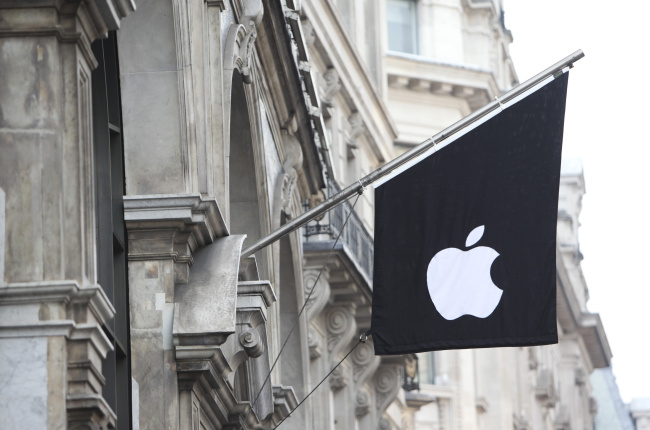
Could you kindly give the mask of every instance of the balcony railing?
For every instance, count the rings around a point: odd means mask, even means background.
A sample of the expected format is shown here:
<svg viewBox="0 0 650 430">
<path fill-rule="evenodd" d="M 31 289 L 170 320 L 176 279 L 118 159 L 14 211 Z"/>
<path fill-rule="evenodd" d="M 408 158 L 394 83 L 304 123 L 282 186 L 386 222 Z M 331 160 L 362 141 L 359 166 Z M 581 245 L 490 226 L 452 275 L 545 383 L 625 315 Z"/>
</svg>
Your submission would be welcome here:
<svg viewBox="0 0 650 430">
<path fill-rule="evenodd" d="M 368 279 L 372 280 L 373 271 L 374 245 L 373 239 L 364 226 L 361 220 L 355 212 L 352 212 L 339 241 L 345 245 L 352 255 Z M 306 225 L 304 236 L 306 241 L 323 240 L 323 236 L 329 236 L 330 240 L 335 240 L 342 228 L 348 215 L 352 210 L 352 206 L 350 202 L 345 202 L 334 208 L 324 215 L 322 219 L 313 221 Z M 334 181 L 329 179 L 327 189 L 327 198 L 341 191 L 339 187 Z"/>
</svg>

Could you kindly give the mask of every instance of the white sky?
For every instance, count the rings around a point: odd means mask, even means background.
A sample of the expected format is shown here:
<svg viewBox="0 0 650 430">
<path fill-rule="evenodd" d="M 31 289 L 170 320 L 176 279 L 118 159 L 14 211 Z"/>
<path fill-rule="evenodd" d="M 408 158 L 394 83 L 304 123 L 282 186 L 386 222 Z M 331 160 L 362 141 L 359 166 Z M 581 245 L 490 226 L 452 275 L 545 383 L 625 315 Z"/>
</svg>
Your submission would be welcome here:
<svg viewBox="0 0 650 430">
<path fill-rule="evenodd" d="M 647 130 L 650 122 L 649 48 L 650 42 L 650 2 L 642 0 L 620 0 L 616 2 L 599 0 L 546 0 L 542 2 L 527 0 L 504 0 L 506 26 L 513 32 L 514 40 L 510 50 L 520 81 L 525 80 L 579 49 L 585 51 L 585 57 L 576 63 L 570 74 L 564 140 L 563 157 L 578 157 L 583 160 L 587 193 L 584 198 L 579 235 L 584 258 L 582 265 L 591 296 L 588 310 L 600 313 L 614 357 L 613 368 L 623 400 L 628 403 L 633 397 L 650 397 L 650 285 L 649 276 L 650 218 L 648 197 L 650 181 L 650 141 Z"/>
</svg>

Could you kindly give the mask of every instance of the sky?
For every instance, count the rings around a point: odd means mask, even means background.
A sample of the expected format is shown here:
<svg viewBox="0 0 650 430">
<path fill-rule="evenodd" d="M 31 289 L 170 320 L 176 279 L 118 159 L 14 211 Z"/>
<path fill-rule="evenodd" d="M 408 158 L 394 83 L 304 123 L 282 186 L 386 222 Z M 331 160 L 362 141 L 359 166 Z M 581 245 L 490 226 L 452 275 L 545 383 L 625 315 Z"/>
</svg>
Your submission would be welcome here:
<svg viewBox="0 0 650 430">
<path fill-rule="evenodd" d="M 570 73 L 564 136 L 563 158 L 582 158 L 587 193 L 583 199 L 579 233 L 583 272 L 590 292 L 589 311 L 600 313 L 613 355 L 613 369 L 623 401 L 627 402 L 636 397 L 650 397 L 650 282 L 649 277 L 650 219 L 649 185 L 650 181 L 650 140 L 646 125 L 650 122 L 649 48 L 650 40 L 650 2 L 642 0 L 620 0 L 616 2 L 600 0 L 546 0 L 542 2 L 527 0 L 503 0 L 506 26 L 512 31 L 514 40 L 509 49 L 521 83 L 579 49 L 584 51 L 585 57 L 577 62 Z"/>
</svg>

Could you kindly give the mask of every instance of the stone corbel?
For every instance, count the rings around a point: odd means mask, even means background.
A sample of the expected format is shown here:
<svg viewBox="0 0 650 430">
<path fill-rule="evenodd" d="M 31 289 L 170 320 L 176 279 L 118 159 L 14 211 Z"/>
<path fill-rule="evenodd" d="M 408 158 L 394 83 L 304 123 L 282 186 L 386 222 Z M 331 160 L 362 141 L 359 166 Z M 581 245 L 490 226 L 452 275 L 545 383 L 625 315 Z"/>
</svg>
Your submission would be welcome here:
<svg viewBox="0 0 650 430">
<path fill-rule="evenodd" d="M 252 80 L 250 66 L 250 60 L 257 35 L 257 27 L 262 21 L 264 9 L 261 0 L 242 0 L 242 16 L 240 20 L 241 24 L 234 24 L 229 28 L 226 40 L 226 46 L 224 68 L 231 70 L 238 69 L 242 75 L 243 79 L 246 84 L 250 84 Z"/>
<path fill-rule="evenodd" d="M 319 277 L 320 269 L 311 268 L 304 271 L 303 279 L 303 283 L 305 291 L 305 296 L 308 300 L 306 307 L 308 321 L 313 321 L 323 310 L 329 301 L 331 294 L 331 288 L 328 281 L 328 276 L 329 276 L 327 268 L 323 269 L 323 273 Z"/>
<path fill-rule="evenodd" d="M 362 387 L 368 378 L 375 373 L 382 359 L 374 354 L 374 347 L 371 339 L 369 339 L 364 343 L 359 344 L 352 354 L 351 357 L 353 365 L 353 375 L 354 382 L 357 387 Z"/>
<path fill-rule="evenodd" d="M 381 417 L 380 422 L 385 419 L 383 416 L 386 410 L 396 397 L 401 387 L 400 380 L 401 358 L 397 356 L 395 357 L 384 357 L 379 367 L 374 376 L 374 382 L 377 416 Z"/>
<path fill-rule="evenodd" d="M 347 304 L 334 305 L 327 308 L 325 316 L 325 324 L 327 331 L 327 342 L 330 361 L 334 362 L 338 361 L 339 355 L 344 352 L 344 349 L 356 340 L 356 335 L 357 328 L 356 321 L 354 316 L 356 308 L 356 304 L 352 303 L 345 303 Z"/>
</svg>

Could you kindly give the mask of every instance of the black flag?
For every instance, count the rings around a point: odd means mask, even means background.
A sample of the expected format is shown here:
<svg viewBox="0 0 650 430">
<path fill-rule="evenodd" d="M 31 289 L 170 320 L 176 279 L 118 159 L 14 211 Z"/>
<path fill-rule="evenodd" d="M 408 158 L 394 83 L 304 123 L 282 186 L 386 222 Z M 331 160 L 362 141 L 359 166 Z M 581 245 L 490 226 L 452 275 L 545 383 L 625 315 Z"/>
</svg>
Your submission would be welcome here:
<svg viewBox="0 0 650 430">
<path fill-rule="evenodd" d="M 556 307 L 556 229 L 563 129 L 568 73 L 564 73 L 456 140 L 379 186 L 375 194 L 375 239 L 372 332 L 376 354 L 398 354 L 447 349 L 537 345 L 557 343 Z"/>
</svg>

